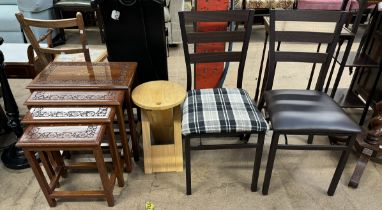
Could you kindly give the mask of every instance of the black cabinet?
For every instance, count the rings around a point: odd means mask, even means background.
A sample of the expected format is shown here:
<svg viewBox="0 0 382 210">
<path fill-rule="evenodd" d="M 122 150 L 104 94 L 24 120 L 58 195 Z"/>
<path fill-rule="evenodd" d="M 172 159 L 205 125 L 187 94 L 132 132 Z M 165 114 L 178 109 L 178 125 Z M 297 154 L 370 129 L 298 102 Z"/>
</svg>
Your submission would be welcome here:
<svg viewBox="0 0 382 210">
<path fill-rule="evenodd" d="M 163 7 L 165 3 L 161 0 L 97 0 L 92 2 L 93 6 L 97 6 L 100 8 L 104 25 L 105 38 L 108 54 L 108 60 L 113 62 L 138 61 L 138 79 L 139 83 L 155 80 L 168 80 L 167 61 L 165 35 L 164 12 Z M 119 11 L 119 19 L 117 20 L 112 18 L 112 11 Z"/>
</svg>

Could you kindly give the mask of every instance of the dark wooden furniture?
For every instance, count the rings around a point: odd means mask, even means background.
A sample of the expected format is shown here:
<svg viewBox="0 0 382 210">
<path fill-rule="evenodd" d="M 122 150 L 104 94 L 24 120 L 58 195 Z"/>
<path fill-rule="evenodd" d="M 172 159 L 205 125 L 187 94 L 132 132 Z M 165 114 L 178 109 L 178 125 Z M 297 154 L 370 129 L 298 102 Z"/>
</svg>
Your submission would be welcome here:
<svg viewBox="0 0 382 210">
<path fill-rule="evenodd" d="M 64 90 L 68 91 L 89 90 L 123 90 L 125 95 L 124 99 L 126 105 L 129 123 L 130 132 L 135 160 L 139 160 L 139 148 L 135 125 L 134 116 L 132 109 L 131 94 L 133 84 L 136 74 L 137 63 L 133 62 L 121 62 L 99 63 L 85 63 L 87 62 L 67 63 L 53 62 L 46 67 L 26 88 L 29 89 L 33 92 L 39 90 Z M 125 131 L 123 120 L 119 119 L 119 123 L 121 132 Z"/>
<path fill-rule="evenodd" d="M 33 107 L 40 107 L 42 106 L 47 108 L 51 107 L 55 108 L 60 107 L 81 107 L 82 110 L 85 107 L 104 106 L 108 106 L 112 107 L 116 110 L 116 114 L 118 121 L 120 131 L 123 131 L 125 128 L 124 121 L 124 117 L 122 109 L 124 95 L 123 91 L 34 91 L 24 104 L 30 109 Z M 126 172 L 132 172 L 132 167 L 131 156 L 129 147 L 127 137 L 125 132 L 120 132 L 121 143 L 122 145 Z M 24 123 L 29 124 L 34 123 L 28 118 L 24 118 Z M 42 123 L 47 121 L 40 120 L 41 124 Z M 80 118 L 78 123 L 82 122 Z"/>
<path fill-rule="evenodd" d="M 58 14 L 59 14 L 59 18 L 63 18 L 63 12 L 67 11 L 72 12 L 84 12 L 82 13 L 89 12 L 93 12 L 96 19 L 97 25 L 99 29 L 101 40 L 103 44 L 105 42 L 104 31 L 104 27 L 102 15 L 98 7 L 94 5 L 94 7 L 91 3 L 92 0 L 54 0 L 54 7 Z M 64 40 L 65 40 L 64 33 L 63 29 L 62 31 L 61 29 L 61 35 L 63 39 Z"/>
<path fill-rule="evenodd" d="M 83 21 L 82 14 L 78 12 L 75 18 L 68 19 L 46 20 L 41 20 L 24 18 L 23 13 L 17 13 L 16 16 L 26 36 L 30 42 L 33 48 L 37 55 L 39 61 L 43 67 L 44 67 L 54 60 L 69 62 L 78 61 L 84 61 L 88 62 L 93 61 L 96 62 L 103 61 L 106 57 L 107 54 L 105 50 L 93 50 L 92 56 L 94 56 L 92 61 L 91 58 L 91 56 L 84 27 L 84 23 Z M 55 28 L 67 28 L 69 27 L 77 27 L 78 29 L 81 46 L 80 47 L 62 48 L 52 48 L 52 33 Z M 30 27 L 48 28 L 48 33 L 40 37 L 36 37 Z M 40 45 L 40 42 L 45 40 L 47 41 L 47 46 L 43 45 Z M 80 53 L 84 55 L 83 59 L 79 59 L 77 55 Z M 71 57 L 67 58 L 70 53 Z M 65 56 L 66 58 L 62 58 Z"/>
<path fill-rule="evenodd" d="M 370 120 L 369 127 L 368 131 L 363 133 L 362 135 L 358 135 L 356 140 L 355 145 L 356 150 L 361 154 L 358 160 L 355 168 L 348 185 L 353 188 L 357 188 L 365 168 L 367 164 L 370 159 L 381 163 L 382 157 L 382 138 L 381 140 L 382 134 L 382 102 L 378 102 L 376 106 L 377 106 L 377 115 Z M 381 68 L 382 70 L 382 63 Z"/>
<path fill-rule="evenodd" d="M 341 150 L 342 154 L 328 190 L 327 194 L 331 196 L 334 194 L 357 134 L 361 132 L 359 126 L 350 119 L 346 114 L 327 94 L 323 92 L 323 86 L 330 63 L 344 23 L 349 13 L 337 11 L 307 11 L 297 10 L 293 11 L 271 10 L 270 15 L 270 30 L 269 59 L 268 70 L 265 77 L 264 85 L 265 94 L 261 97 L 259 106 L 260 110 L 266 102 L 266 111 L 269 115 L 273 131 L 269 154 L 266 169 L 262 193 L 267 196 L 277 148 L 278 149 L 301 150 Z M 276 67 L 282 62 L 294 62 L 321 63 L 321 68 L 314 90 L 272 90 Z M 308 143 L 312 143 L 314 135 L 334 136 L 338 135 L 350 137 L 345 145 L 311 145 L 279 144 L 279 139 L 280 135 L 309 135 Z M 336 26 L 334 31 L 328 32 L 285 30 L 279 30 L 277 26 L 282 21 L 289 21 L 310 22 L 331 23 Z M 317 52 L 285 51 L 275 51 L 275 44 L 280 41 L 291 43 L 327 43 L 327 49 L 322 53 Z"/>
<path fill-rule="evenodd" d="M 106 199 L 109 206 L 114 206 L 113 189 L 116 178 L 118 177 L 118 183 L 121 188 L 124 184 L 123 177 L 118 164 L 117 149 L 114 140 L 114 133 L 110 127 L 111 126 L 95 124 L 89 120 L 88 125 L 56 125 L 52 126 L 32 125 L 27 128 L 17 144 L 17 146 L 22 148 L 34 173 L 36 178 L 47 201 L 51 207 L 56 206 L 56 199 L 65 198 L 102 198 Z M 67 176 L 66 169 L 88 169 L 90 168 L 96 168 L 100 176 L 102 184 L 102 190 L 90 191 L 58 191 L 54 189 L 59 188 L 59 179 L 63 176 Z M 60 154 L 60 150 L 71 151 L 91 151 L 94 155 L 95 159 L 95 163 L 90 162 L 72 165 L 65 165 L 62 155 Z M 108 175 L 102 151 L 101 143 L 106 131 L 109 136 L 110 147 L 114 166 L 110 178 Z M 43 173 L 39 164 L 34 155 L 35 152 L 39 152 L 47 173 L 48 182 Z"/>
<path fill-rule="evenodd" d="M 375 8 L 371 16 L 371 22 L 363 35 L 357 52 L 349 52 L 349 56 L 347 60 L 339 60 L 345 52 L 337 52 L 335 58 L 338 64 L 340 62 L 340 68 L 335 79 L 333 90 L 328 89 L 331 78 L 328 79 L 326 84 L 325 91 L 331 91 L 330 94 L 341 107 L 348 108 L 362 108 L 363 110 L 359 123 L 361 126 L 365 121 L 369 107 L 382 98 L 380 97 L 375 98 L 375 90 L 377 89 L 379 74 L 377 70 L 378 68 L 378 57 L 382 52 L 382 46 L 379 46 L 380 40 L 377 35 L 382 31 L 378 27 L 380 24 L 380 16 L 378 19 L 378 13 Z M 345 67 L 349 67 L 351 74 L 355 67 L 355 73 L 349 88 L 342 88 L 336 89 L 342 76 L 343 71 Z M 334 62 L 330 74 L 332 74 L 335 64 Z M 375 89 L 373 87 L 377 85 Z"/>
<path fill-rule="evenodd" d="M 135 1 L 107 0 L 92 0 L 95 5 L 99 7 L 102 15 L 105 28 L 105 38 L 108 55 L 108 61 L 113 62 L 122 62 L 131 61 L 138 62 L 137 77 L 137 84 L 157 80 L 168 80 L 168 67 L 166 53 L 165 23 L 164 18 L 164 11 L 165 1 L 161 0 L 139 0 Z M 119 11 L 120 15 L 118 20 L 113 19 L 111 16 L 113 10 Z"/>
<path fill-rule="evenodd" d="M 22 123 L 26 125 L 44 126 L 59 125 L 63 126 L 72 124 L 73 125 L 90 124 L 105 125 L 107 131 L 109 135 L 109 147 L 112 158 L 115 163 L 114 165 L 117 179 L 120 186 L 124 186 L 124 182 L 120 161 L 120 153 L 117 149 L 114 134 L 113 124 L 115 113 L 115 108 L 111 107 L 104 106 L 78 107 L 55 107 L 35 106 L 37 107 L 32 107 L 22 120 Z M 49 163 L 47 158 L 41 158 L 46 171 L 52 179 L 52 171 Z M 40 157 L 44 157 L 44 152 L 40 152 Z M 130 159 L 129 153 L 126 154 Z"/>
<path fill-rule="evenodd" d="M 0 50 L 4 51 L 5 57 L 4 61 L 5 65 L 5 72 L 8 78 L 33 78 L 38 74 L 38 69 L 35 69 L 35 59 L 36 59 L 34 55 L 33 48 L 30 44 L 22 43 L 5 43 L 0 46 Z"/>
<path fill-rule="evenodd" d="M 361 126 L 365 122 L 366 116 L 370 107 L 375 107 L 376 102 L 382 99 L 381 70 L 378 63 L 382 57 L 382 12 L 379 12 L 375 9 L 372 15 L 372 20 L 366 32 L 362 38 L 359 48 L 356 53 L 353 53 L 352 59 L 349 59 L 345 66 L 355 70 L 351 83 L 348 89 L 344 89 L 336 95 L 336 98 L 354 99 L 352 100 L 343 100 L 350 106 L 356 108 L 363 108 L 363 112 L 359 123 Z M 365 102 L 360 100 L 362 98 Z M 340 75 L 336 76 L 340 78 Z"/>
<path fill-rule="evenodd" d="M 190 150 L 197 150 L 228 149 L 249 148 L 256 148 L 256 154 L 254 165 L 251 190 L 256 192 L 265 133 L 268 127 L 266 122 L 262 115 L 255 106 L 246 91 L 242 89 L 243 74 L 254 15 L 254 11 L 244 10 L 234 10 L 232 11 L 218 11 L 180 12 L 179 14 L 187 72 L 187 87 L 188 93 L 183 108 L 182 129 L 182 133 L 185 139 L 186 175 L 187 195 L 191 195 L 191 165 Z M 239 62 L 237 84 L 237 88 L 215 88 L 196 90 L 191 90 L 192 77 L 191 68 L 191 63 L 228 62 Z M 228 22 L 231 21 L 242 22 L 246 24 L 243 31 L 218 31 L 200 32 L 195 30 L 195 23 L 192 31 L 186 31 L 186 25 L 199 22 Z M 204 138 L 200 141 L 208 140 L 203 137 L 229 136 L 244 136 L 247 142 L 252 133 L 258 134 L 258 143 L 227 144 L 190 146 L 191 138 Z M 205 43 L 212 42 L 237 42 L 242 43 L 242 47 L 241 51 L 224 52 L 201 52 L 189 53 L 188 44 Z M 203 116 L 210 116 L 204 120 Z M 239 109 L 241 114 L 237 114 Z"/>
<path fill-rule="evenodd" d="M 0 79 L 2 95 L 4 101 L 5 115 L 2 109 L 1 114 L 2 120 L 6 121 L 8 126 L 15 134 L 17 139 L 21 137 L 23 133 L 23 129 L 20 124 L 19 113 L 18 107 L 11 90 L 8 81 L 4 66 L 4 56 L 2 51 L 0 49 Z M 16 142 L 12 144 L 2 152 L 1 159 L 6 167 L 14 169 L 23 169 L 29 167 L 27 160 L 25 158 L 23 153 L 21 149 L 15 147 Z M 0 37 L 0 45 L 4 44 L 3 43 L 3 39 L 4 38 Z"/>
</svg>

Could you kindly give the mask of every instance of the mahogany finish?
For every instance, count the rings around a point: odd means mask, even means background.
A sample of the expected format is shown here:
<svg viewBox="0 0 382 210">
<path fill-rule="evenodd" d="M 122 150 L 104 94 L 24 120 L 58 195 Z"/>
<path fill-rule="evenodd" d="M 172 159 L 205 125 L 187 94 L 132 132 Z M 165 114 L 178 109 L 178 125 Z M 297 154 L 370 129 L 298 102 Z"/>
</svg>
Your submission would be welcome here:
<svg viewBox="0 0 382 210">
<path fill-rule="evenodd" d="M 64 126 L 60 125 L 50 126 L 32 125 L 27 128 L 17 144 L 17 146 L 22 148 L 45 196 L 50 206 L 52 207 L 56 206 L 56 198 L 81 198 L 85 197 L 96 198 L 105 198 L 109 206 L 114 206 L 113 189 L 116 178 L 119 177 L 118 183 L 121 188 L 124 184 L 123 177 L 118 164 L 117 149 L 114 141 L 113 132 L 108 131 L 111 151 L 114 166 L 110 178 L 108 175 L 102 152 L 101 143 L 107 129 L 106 125 L 89 124 L 91 125 L 82 125 Z M 103 190 L 91 191 L 56 191 L 55 189 L 59 187 L 59 180 L 61 176 L 66 176 L 67 170 L 72 167 L 66 166 L 61 155 L 60 150 L 70 151 L 71 150 L 87 150 L 92 151 L 95 157 L 95 163 L 77 163 L 74 168 L 79 169 L 83 168 L 85 169 L 94 168 L 98 169 L 103 187 Z M 42 154 L 42 161 L 47 173 L 49 180 L 46 179 L 34 155 L 35 152 Z"/>
<path fill-rule="evenodd" d="M 116 113 L 120 131 L 126 130 L 124 116 L 122 108 L 123 104 L 124 96 L 124 91 L 100 91 L 34 91 L 24 104 L 29 108 L 34 107 L 76 107 L 80 106 L 83 107 L 106 106 L 112 106 L 116 111 Z M 125 163 L 127 173 L 132 171 L 131 154 L 129 149 L 128 140 L 125 132 L 120 132 L 121 141 L 123 149 Z M 83 123 L 81 119 L 76 119 L 76 123 Z M 31 120 L 30 118 L 24 118 L 28 124 Z M 29 115 L 27 113 L 26 117 Z"/>
<path fill-rule="evenodd" d="M 133 62 L 85 63 L 87 62 L 53 62 L 48 65 L 26 88 L 31 90 L 32 92 L 38 90 L 63 90 L 67 91 L 88 90 L 95 90 L 99 91 L 104 90 L 123 90 L 125 93 L 125 100 L 129 121 L 129 125 L 135 160 L 139 160 L 139 148 L 136 131 L 133 112 L 132 109 L 131 92 L 136 73 L 137 63 Z M 120 126 L 125 126 L 120 119 Z M 123 131 L 126 129 L 119 128 Z"/>
<path fill-rule="evenodd" d="M 33 108 L 27 113 L 22 121 L 22 123 L 29 125 L 68 125 L 89 124 L 106 125 L 107 132 L 109 133 L 109 145 L 111 154 L 116 157 L 114 161 L 116 162 L 115 166 L 116 166 L 115 170 L 117 174 L 118 182 L 123 185 L 124 181 L 120 162 L 120 152 L 116 149 L 117 147 L 115 142 L 114 131 L 113 126 L 112 126 L 115 114 L 115 108 L 102 106 L 103 107 L 37 107 Z M 129 153 L 124 154 L 127 158 L 128 162 L 126 164 L 128 172 L 131 171 L 132 167 Z M 46 170 L 50 168 L 48 163 L 42 157 L 42 161 Z M 39 155 L 43 157 L 45 156 Z"/>
</svg>

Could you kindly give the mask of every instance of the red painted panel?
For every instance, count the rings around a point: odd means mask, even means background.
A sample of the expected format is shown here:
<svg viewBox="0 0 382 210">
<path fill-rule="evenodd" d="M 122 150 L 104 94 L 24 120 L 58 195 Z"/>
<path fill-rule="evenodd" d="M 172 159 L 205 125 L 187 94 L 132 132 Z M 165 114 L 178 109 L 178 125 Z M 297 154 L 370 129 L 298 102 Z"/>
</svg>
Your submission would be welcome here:
<svg viewBox="0 0 382 210">
<path fill-rule="evenodd" d="M 215 63 L 199 63 L 195 65 L 195 89 L 209 88 L 213 88 L 218 86 L 223 72 L 224 66 L 224 62 L 219 62 Z M 229 6 L 229 0 L 196 0 L 196 11 L 207 11 L 228 10 Z M 225 43 L 205 43 L 201 44 L 197 44 L 195 48 L 197 53 L 216 52 L 221 52 L 225 50 Z M 202 23 L 197 23 L 197 30 L 202 32 L 209 31 L 227 30 L 227 23 L 217 22 L 206 22 Z"/>
</svg>

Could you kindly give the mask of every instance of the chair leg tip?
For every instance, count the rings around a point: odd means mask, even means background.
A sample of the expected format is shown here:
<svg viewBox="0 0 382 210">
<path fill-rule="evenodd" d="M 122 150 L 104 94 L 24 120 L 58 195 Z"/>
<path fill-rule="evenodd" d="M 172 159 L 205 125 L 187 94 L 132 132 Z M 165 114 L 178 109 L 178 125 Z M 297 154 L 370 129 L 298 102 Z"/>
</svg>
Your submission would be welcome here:
<svg viewBox="0 0 382 210">
<path fill-rule="evenodd" d="M 356 188 L 358 187 L 358 183 L 350 181 L 348 185 L 349 187 Z"/>
<path fill-rule="evenodd" d="M 252 192 L 256 192 L 257 191 L 257 187 L 255 186 L 251 186 L 251 190 Z"/>
<path fill-rule="evenodd" d="M 268 196 L 268 191 L 264 191 L 263 189 L 262 194 L 266 196 L 267 194 Z"/>
</svg>

